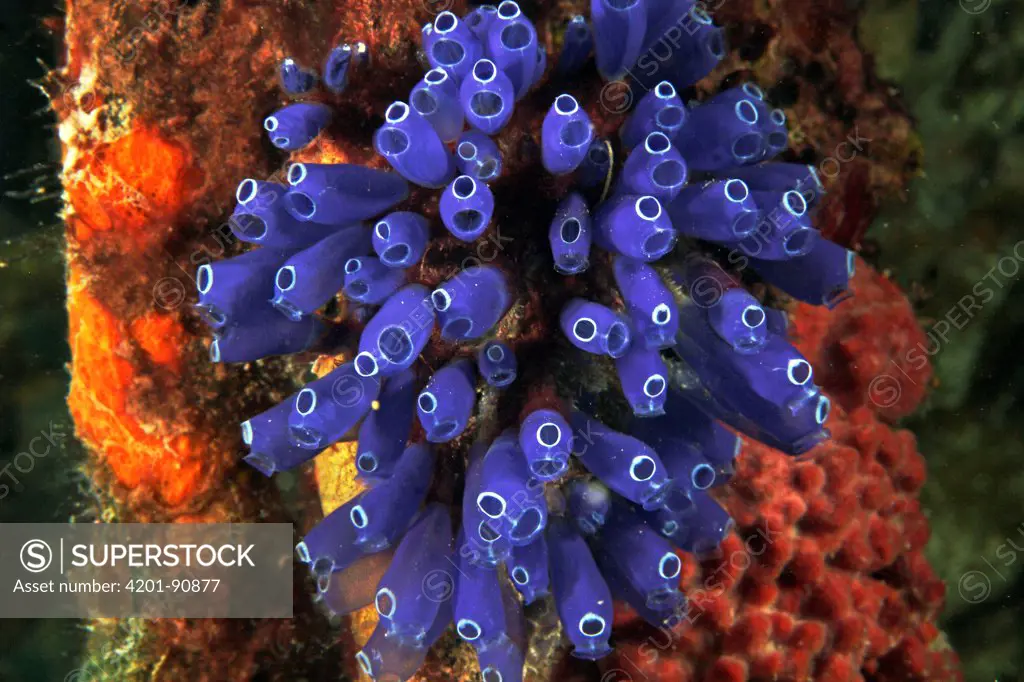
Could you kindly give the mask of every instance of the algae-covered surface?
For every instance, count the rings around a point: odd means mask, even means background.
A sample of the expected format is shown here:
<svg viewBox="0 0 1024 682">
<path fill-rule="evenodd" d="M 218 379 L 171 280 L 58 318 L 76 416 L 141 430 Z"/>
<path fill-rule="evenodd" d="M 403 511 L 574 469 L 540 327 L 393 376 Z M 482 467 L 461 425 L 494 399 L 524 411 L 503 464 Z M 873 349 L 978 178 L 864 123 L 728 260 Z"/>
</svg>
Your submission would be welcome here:
<svg viewBox="0 0 1024 682">
<path fill-rule="evenodd" d="M 965 680 L 1024 681 L 1024 406 L 1018 398 L 1024 381 L 1021 345 L 1024 334 L 1024 116 L 1024 11 L 1019 0 L 866 0 L 858 36 L 875 56 L 878 73 L 895 87 L 914 118 L 924 153 L 923 170 L 901 200 L 886 205 L 864 241 L 864 252 L 909 293 L 930 343 L 917 351 L 935 363 L 935 382 L 924 407 L 902 424 L 915 432 L 929 465 L 929 479 L 922 496 L 932 525 L 929 560 L 947 584 L 947 606 L 941 625 L 962 660 Z M 45 28 L 43 19 L 61 14 L 41 1 L 8 1 L 0 25 L 0 363 L 0 468 L 10 464 L 42 433 L 58 441 L 45 455 L 19 459 L 24 470 L 0 502 L 0 523 L 99 518 L 102 506 L 77 468 L 82 454 L 74 439 L 65 400 L 68 388 L 63 248 L 56 166 L 59 153 L 45 99 L 27 82 L 44 74 L 37 58 L 54 65 L 60 31 Z M 87 680 L 95 672 L 80 658 L 86 629 L 75 621 L 0 621 L 0 680 Z M 130 644 L 132 627 L 127 623 L 108 652 Z"/>
</svg>

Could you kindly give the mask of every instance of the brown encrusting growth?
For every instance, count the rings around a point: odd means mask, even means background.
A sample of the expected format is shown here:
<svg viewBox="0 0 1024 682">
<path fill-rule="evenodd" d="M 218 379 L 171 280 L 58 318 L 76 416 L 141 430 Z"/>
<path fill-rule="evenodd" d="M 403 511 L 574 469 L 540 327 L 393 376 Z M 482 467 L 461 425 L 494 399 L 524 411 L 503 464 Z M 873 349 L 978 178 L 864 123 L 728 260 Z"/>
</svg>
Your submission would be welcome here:
<svg viewBox="0 0 1024 682">
<path fill-rule="evenodd" d="M 68 0 L 65 22 L 66 60 L 48 79 L 64 151 L 72 385 L 69 400 L 79 436 L 92 451 L 91 477 L 112 505 L 109 518 L 125 521 L 286 521 L 290 513 L 276 487 L 240 462 L 238 422 L 275 404 L 302 379 L 314 356 L 232 366 L 212 365 L 207 358 L 208 334 L 191 310 L 197 265 L 241 250 L 224 225 L 238 181 L 247 177 L 280 179 L 289 160 L 340 161 L 381 165 L 369 142 L 388 104 L 405 96 L 423 72 L 416 55 L 421 25 L 442 9 L 465 10 L 464 2 L 409 0 L 349 0 L 345 2 L 274 0 L 110 0 Z M 697 90 L 708 92 L 746 78 L 758 82 L 791 120 L 794 159 L 818 165 L 829 192 L 819 215 L 822 232 L 845 244 L 858 243 L 882 198 L 901 192 L 917 168 L 918 151 L 910 122 L 852 37 L 855 18 L 844 2 L 724 0 L 711 10 L 737 48 Z M 563 185 L 541 174 L 535 147 L 542 115 L 556 93 L 569 90 L 588 108 L 601 133 L 611 132 L 622 120 L 601 106 L 601 84 L 591 66 L 577 81 L 545 83 L 523 103 L 499 140 L 509 177 L 495 187 L 497 233 L 513 241 L 492 240 L 494 262 L 514 276 L 515 303 L 502 332 L 514 339 L 528 374 L 550 380 L 543 390 L 490 405 L 499 426 L 517 419 L 521 397 L 547 402 L 578 369 L 561 366 L 559 353 L 551 353 L 552 315 L 568 295 L 609 289 L 606 264 L 556 290 L 549 289 L 543 235 Z M 127 679 L 173 680 L 334 679 L 351 660 L 352 637 L 343 640 L 344 656 L 334 646 L 338 635 L 309 601 L 309 585 L 296 580 L 296 618 L 291 621 L 157 621 L 144 624 Z M 373 64 L 357 72 L 344 96 L 314 95 L 336 108 L 335 121 L 314 145 L 288 159 L 262 137 L 261 119 L 285 101 L 277 82 L 277 65 L 286 56 L 308 66 L 319 65 L 334 44 L 365 41 Z M 870 376 L 856 361 L 864 349 L 845 338 L 829 337 L 816 347 L 802 347 L 815 362 L 845 363 L 844 390 L 859 391 Z M 564 21 L 586 9 L 583 0 L 525 3 L 554 62 Z M 350 447 L 318 460 L 318 477 L 327 510 L 351 495 Z M 429 284 L 438 283 L 474 251 L 443 238 L 433 242 L 416 277 Z M 431 657 L 432 680 L 472 675 L 465 651 L 448 648 Z M 310 466 L 298 481 L 308 503 L 297 520 L 301 533 L 321 514 Z M 552 660 L 544 667 L 569 666 L 555 679 L 598 679 L 597 667 Z M 437 368 L 455 349 L 437 343 L 424 355 L 428 365 Z M 412 197 L 428 214 L 436 211 L 436 195 L 423 192 Z M 893 407 L 887 419 L 910 410 L 919 396 Z M 850 320 L 849 332 L 863 331 L 863 324 Z M 853 399 L 836 394 L 845 408 Z"/>
</svg>

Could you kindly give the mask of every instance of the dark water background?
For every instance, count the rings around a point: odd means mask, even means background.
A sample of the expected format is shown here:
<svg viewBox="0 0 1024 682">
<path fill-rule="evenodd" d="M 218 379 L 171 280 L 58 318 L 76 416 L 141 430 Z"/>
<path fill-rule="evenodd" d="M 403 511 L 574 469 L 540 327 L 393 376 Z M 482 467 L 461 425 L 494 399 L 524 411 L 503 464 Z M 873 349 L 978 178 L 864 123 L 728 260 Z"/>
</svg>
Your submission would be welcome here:
<svg viewBox="0 0 1024 682">
<path fill-rule="evenodd" d="M 880 262 L 913 297 L 922 323 L 931 333 L 938 384 L 922 410 L 904 424 L 916 434 L 930 466 L 923 498 L 933 528 L 928 557 L 949 586 L 942 626 L 962 660 L 967 681 L 1024 681 L 1024 570 L 1024 477 L 1024 405 L 1019 398 L 1023 386 L 1024 294 L 1020 271 L 1024 266 L 1024 7 L 1019 0 L 865 0 L 859 36 L 876 56 L 879 73 L 897 87 L 917 121 L 925 152 L 925 175 L 914 182 L 905 202 L 888 205 L 869 233 L 868 247 L 880 249 Z M 54 38 L 39 26 L 41 18 L 55 11 L 43 0 L 0 0 L 0 413 L 0 468 L 6 465 L 42 431 L 72 432 L 66 405 L 68 352 L 63 294 L 63 268 L 53 118 L 45 113 L 46 100 L 25 81 L 44 74 L 36 59 L 55 64 Z M 33 460 L 33 467 L 0 503 L 0 522 L 86 520 L 92 512 L 87 482 L 77 469 L 83 453 L 70 436 L 61 450 Z M 0 682 L 59 682 L 74 674 L 87 632 L 77 621 L 0 621 Z M 954 308 L 983 281 L 995 295 L 966 321 Z M 952 313 L 957 326 L 940 325 Z"/>
<path fill-rule="evenodd" d="M 40 78 L 45 72 L 37 59 L 53 66 L 57 54 L 53 37 L 39 26 L 42 17 L 54 14 L 54 4 L 45 0 L 0 0 L 0 469 L 8 465 L 17 454 L 26 450 L 31 439 L 52 426 L 66 434 L 73 433 L 65 402 L 68 386 L 67 318 L 64 303 L 64 270 L 58 175 L 59 147 L 55 140 L 54 117 L 46 111 L 47 100 L 26 80 Z M 0 625 L 0 682 L 61 682 L 77 667 L 86 632 L 80 622 L 69 620 L 1 620 Z M 85 480 L 75 469 L 82 453 L 69 436 L 62 450 L 52 449 L 46 457 L 32 458 L 32 467 L 25 475 L 12 469 L 22 486 L 13 486 L 0 503 L 0 523 L 65 521 L 87 509 Z"/>
</svg>

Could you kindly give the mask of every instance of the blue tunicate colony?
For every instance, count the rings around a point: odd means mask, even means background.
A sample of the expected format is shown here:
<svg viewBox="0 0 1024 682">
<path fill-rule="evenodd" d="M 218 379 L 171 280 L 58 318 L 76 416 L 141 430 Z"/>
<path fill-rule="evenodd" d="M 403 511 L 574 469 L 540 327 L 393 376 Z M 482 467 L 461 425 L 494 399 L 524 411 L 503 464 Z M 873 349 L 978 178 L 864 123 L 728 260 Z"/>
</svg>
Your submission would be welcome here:
<svg viewBox="0 0 1024 682">
<path fill-rule="evenodd" d="M 541 126 L 540 157 L 549 174 L 573 176 L 575 185 L 558 206 L 548 232 L 553 270 L 570 277 L 590 268 L 595 246 L 610 254 L 613 278 L 625 307 L 621 311 L 582 297 L 568 301 L 556 322 L 569 343 L 584 352 L 611 357 L 634 417 L 628 434 L 611 429 L 579 406 L 534 410 L 491 442 L 478 441 L 469 449 L 461 510 L 428 500 L 437 445 L 462 436 L 475 412 L 479 382 L 501 389 L 518 378 L 514 339 L 494 338 L 493 331 L 513 303 L 507 273 L 492 264 L 464 269 L 432 290 L 407 278 L 431 241 L 431 221 L 415 212 L 392 210 L 409 196 L 409 183 L 440 190 L 439 219 L 455 239 L 471 243 L 489 229 L 496 206 L 489 184 L 501 179 L 504 161 L 493 137 L 509 122 L 515 103 L 545 76 L 547 54 L 516 2 L 480 6 L 462 18 L 445 11 L 423 28 L 423 49 L 432 67 L 407 98 L 388 107 L 373 144 L 395 173 L 346 164 L 294 163 L 286 185 L 244 179 L 232 221 L 238 238 L 262 248 L 199 268 L 199 312 L 215 331 L 209 354 L 215 362 L 242 362 L 314 348 L 330 329 L 315 313 L 340 293 L 362 312 L 364 324 L 354 358 L 241 426 L 250 464 L 266 475 L 297 466 L 357 429 L 356 467 L 369 488 L 323 519 L 296 548 L 316 579 L 322 602 L 341 615 L 375 603 L 380 622 L 356 659 L 370 677 L 407 679 L 448 625 L 476 649 L 485 682 L 521 681 L 526 643 L 523 605 L 551 595 L 576 656 L 595 659 L 609 653 L 613 599 L 624 600 L 655 626 L 684 609 L 678 552 L 713 551 L 732 525 L 728 515 L 707 492 L 729 478 L 738 447 L 737 431 L 796 455 L 823 439 L 829 402 L 813 382 L 811 367 L 785 338 L 785 314 L 763 306 L 709 253 L 738 253 L 762 279 L 802 301 L 832 306 L 847 296 L 853 254 L 821 237 L 809 220 L 822 188 L 807 165 L 765 162 L 787 147 L 786 119 L 752 83 L 726 90 L 701 103 L 684 104 L 678 93 L 706 75 L 725 53 L 721 30 L 690 0 L 593 0 L 590 21 L 578 15 L 569 22 L 554 70 L 562 76 L 579 72 L 594 51 L 603 78 L 618 79 L 669 31 L 675 48 L 652 83 L 634 76 L 646 92 L 617 134 L 627 157 L 618 169 L 581 103 L 569 94 L 556 95 Z M 322 104 L 294 103 L 268 116 L 264 124 L 272 145 L 290 151 L 309 145 L 329 123 L 332 109 Z M 434 332 L 469 351 L 418 382 L 413 366 Z M 323 85 L 339 94 L 367 50 L 361 45 L 334 48 L 324 66 Z M 281 85 L 292 95 L 310 91 L 317 76 L 287 59 L 281 66 Z M 663 353 L 672 352 L 683 376 L 670 377 Z M 420 423 L 426 442 L 409 442 L 414 418 Z M 604 185 L 599 201 L 587 201 L 584 189 Z M 668 259 L 681 238 L 695 247 Z M 678 300 L 661 274 L 665 272 L 685 297 Z"/>
</svg>

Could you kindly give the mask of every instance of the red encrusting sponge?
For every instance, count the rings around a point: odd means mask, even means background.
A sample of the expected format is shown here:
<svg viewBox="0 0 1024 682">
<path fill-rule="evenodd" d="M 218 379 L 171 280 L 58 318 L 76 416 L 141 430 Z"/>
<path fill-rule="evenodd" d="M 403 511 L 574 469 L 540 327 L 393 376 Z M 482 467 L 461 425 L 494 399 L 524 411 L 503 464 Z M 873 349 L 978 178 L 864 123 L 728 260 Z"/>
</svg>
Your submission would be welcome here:
<svg viewBox="0 0 1024 682">
<path fill-rule="evenodd" d="M 894 285 L 859 261 L 852 299 L 831 311 L 800 304 L 793 309 L 791 334 L 799 350 L 814 363 L 815 378 L 837 403 L 827 424 L 833 437 L 800 459 L 745 438 L 732 480 L 716 496 L 736 521 L 736 528 L 714 556 L 700 560 L 683 555 L 682 589 L 689 599 L 688 616 L 671 630 L 658 631 L 645 624 L 625 606 L 617 615 L 617 651 L 601 669 L 630 672 L 627 679 L 672 682 L 753 682 L 814 680 L 824 682 L 933 682 L 962 680 L 955 654 L 947 646 L 935 624 L 946 590 L 923 556 L 929 528 L 917 497 L 925 477 L 925 465 L 912 434 L 885 423 L 915 409 L 930 378 L 930 366 L 916 369 L 906 362 L 907 351 L 924 339 L 908 303 Z M 877 390 L 878 382 L 863 369 L 873 368 L 889 382 L 884 393 Z"/>
</svg>

